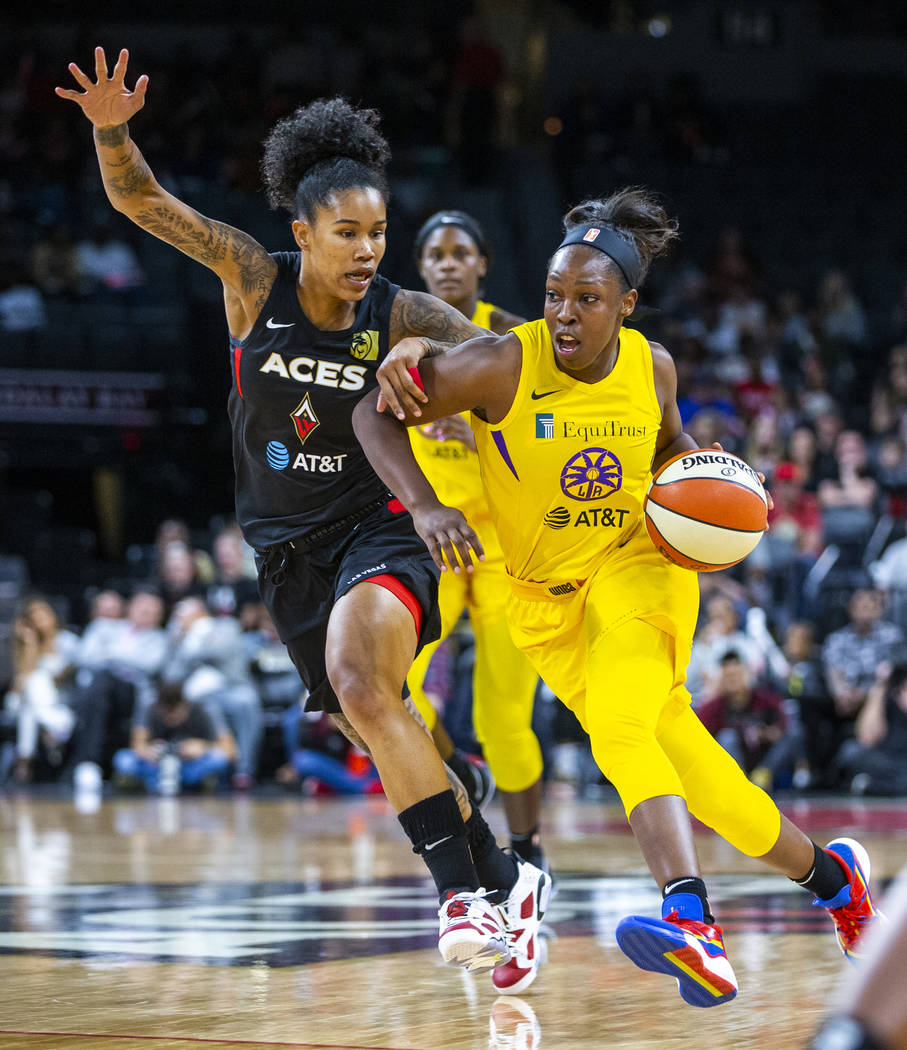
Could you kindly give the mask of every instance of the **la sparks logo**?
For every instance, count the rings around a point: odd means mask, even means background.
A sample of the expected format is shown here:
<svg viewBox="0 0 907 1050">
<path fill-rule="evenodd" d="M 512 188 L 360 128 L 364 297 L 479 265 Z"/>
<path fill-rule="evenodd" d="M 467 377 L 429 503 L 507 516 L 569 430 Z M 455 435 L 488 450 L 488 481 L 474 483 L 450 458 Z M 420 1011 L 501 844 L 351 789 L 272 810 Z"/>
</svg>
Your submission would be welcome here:
<svg viewBox="0 0 907 1050">
<path fill-rule="evenodd" d="M 290 415 L 301 444 L 305 444 L 311 432 L 321 424 L 312 407 L 309 393 L 306 393 L 305 397 Z"/>
</svg>

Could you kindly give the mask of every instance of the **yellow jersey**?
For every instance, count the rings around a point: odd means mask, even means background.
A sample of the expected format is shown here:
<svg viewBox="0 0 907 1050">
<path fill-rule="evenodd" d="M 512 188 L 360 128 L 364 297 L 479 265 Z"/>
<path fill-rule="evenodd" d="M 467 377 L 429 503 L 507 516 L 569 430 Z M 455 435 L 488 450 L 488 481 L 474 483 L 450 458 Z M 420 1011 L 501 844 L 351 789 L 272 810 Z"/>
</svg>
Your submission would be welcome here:
<svg viewBox="0 0 907 1050">
<path fill-rule="evenodd" d="M 458 440 L 437 441 L 430 436 L 432 424 L 423 427 L 414 426 L 409 429 L 411 444 L 417 462 L 433 488 L 441 503 L 458 508 L 469 519 L 489 517 L 483 489 L 477 453 Z M 472 318 L 473 323 L 483 328 L 489 328 L 492 312 L 497 308 L 492 304 L 479 300 Z M 471 423 L 471 413 L 460 414 L 467 423 Z"/>
<path fill-rule="evenodd" d="M 519 383 L 512 406 L 501 423 L 487 424 L 475 417 L 472 421 L 487 501 L 511 578 L 528 582 L 584 580 L 607 559 L 621 561 L 633 551 L 640 554 L 639 543 L 627 544 L 634 532 L 663 565 L 641 524 L 643 500 L 651 477 L 651 466 L 662 415 L 655 388 L 653 357 L 648 342 L 638 331 L 621 328 L 617 360 L 611 373 L 595 384 L 582 383 L 557 368 L 549 330 L 542 319 L 513 328 L 524 349 Z"/>
</svg>

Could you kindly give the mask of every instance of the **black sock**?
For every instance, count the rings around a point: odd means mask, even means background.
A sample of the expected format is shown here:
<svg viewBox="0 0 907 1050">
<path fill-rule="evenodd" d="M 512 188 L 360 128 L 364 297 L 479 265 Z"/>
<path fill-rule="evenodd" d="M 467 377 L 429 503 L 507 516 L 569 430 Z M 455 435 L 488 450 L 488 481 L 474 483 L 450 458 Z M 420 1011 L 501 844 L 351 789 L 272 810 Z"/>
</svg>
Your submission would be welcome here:
<svg viewBox="0 0 907 1050">
<path fill-rule="evenodd" d="M 834 857 L 813 842 L 814 850 L 814 858 L 813 865 L 809 872 L 801 879 L 792 879 L 796 884 L 810 891 L 820 900 L 831 900 L 849 883 L 843 867 Z"/>
<path fill-rule="evenodd" d="M 466 831 L 473 860 L 481 884 L 489 893 L 489 899 L 494 903 L 502 903 L 515 883 L 518 873 L 517 863 L 513 857 L 503 852 L 478 808 L 473 806 L 472 814 L 466 822 Z"/>
<path fill-rule="evenodd" d="M 537 826 L 530 831 L 523 834 L 511 834 L 510 845 L 514 853 L 537 867 L 541 867 L 544 862 L 544 856 L 540 844 L 540 838 Z"/>
<path fill-rule="evenodd" d="M 413 851 L 421 856 L 431 873 L 442 901 L 453 893 L 478 890 L 480 883 L 471 855 L 467 832 L 453 791 L 449 789 L 427 798 L 402 811 L 397 817 L 413 845 Z"/>
<path fill-rule="evenodd" d="M 676 893 L 686 893 L 695 895 L 700 899 L 703 910 L 703 918 L 706 923 L 712 924 L 716 921 L 710 910 L 710 905 L 705 884 L 701 878 L 690 876 L 672 879 L 665 885 L 662 891 L 664 899 Z"/>
</svg>

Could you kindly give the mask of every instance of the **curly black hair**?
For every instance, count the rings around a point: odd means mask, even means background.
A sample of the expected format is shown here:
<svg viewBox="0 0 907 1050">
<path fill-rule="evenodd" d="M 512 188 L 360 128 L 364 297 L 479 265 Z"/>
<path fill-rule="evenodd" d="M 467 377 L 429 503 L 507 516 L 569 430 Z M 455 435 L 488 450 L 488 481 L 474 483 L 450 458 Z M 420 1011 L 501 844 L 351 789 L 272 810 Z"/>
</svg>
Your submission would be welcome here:
<svg viewBox="0 0 907 1050">
<path fill-rule="evenodd" d="M 291 116 L 277 122 L 265 141 L 261 169 L 269 203 L 274 209 L 285 208 L 293 217 L 312 218 L 315 207 L 327 205 L 335 192 L 356 188 L 375 188 L 387 200 L 389 192 L 385 169 L 390 157 L 389 145 L 379 130 L 380 114 L 374 109 L 357 109 L 341 96 L 328 99 L 321 99 L 299 108 Z"/>
<path fill-rule="evenodd" d="M 634 244 L 640 257 L 641 267 L 638 283 L 642 283 L 652 261 L 665 252 L 670 244 L 679 237 L 677 219 L 669 218 L 659 198 L 653 192 L 642 186 L 630 186 L 619 190 L 604 199 L 589 199 L 575 206 L 565 215 L 563 221 L 565 233 L 581 225 L 597 224 L 612 229 Z"/>
</svg>

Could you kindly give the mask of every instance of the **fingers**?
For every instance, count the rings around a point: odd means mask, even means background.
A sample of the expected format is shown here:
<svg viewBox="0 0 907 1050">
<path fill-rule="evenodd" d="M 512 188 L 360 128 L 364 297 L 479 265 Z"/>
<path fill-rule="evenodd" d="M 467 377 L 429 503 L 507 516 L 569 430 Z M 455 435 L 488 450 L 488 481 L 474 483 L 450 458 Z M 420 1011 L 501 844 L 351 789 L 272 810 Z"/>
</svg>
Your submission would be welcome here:
<svg viewBox="0 0 907 1050">
<path fill-rule="evenodd" d="M 92 85 L 92 81 L 80 68 L 75 62 L 69 63 L 68 68 L 70 72 L 82 88 L 87 89 Z"/>
<path fill-rule="evenodd" d="M 382 397 L 397 418 L 403 420 L 407 413 L 416 417 L 421 416 L 420 402 L 425 404 L 429 399 L 420 389 L 407 369 L 389 369 L 382 375 L 377 376 L 380 388 L 379 409 Z"/>
<path fill-rule="evenodd" d="M 99 46 L 95 48 L 95 70 L 98 83 L 107 79 L 107 65 L 105 53 L 103 48 Z"/>
<path fill-rule="evenodd" d="M 118 58 L 111 77 L 112 80 L 122 83 L 124 79 L 128 61 L 128 49 L 122 49 L 119 54 Z"/>
<path fill-rule="evenodd" d="M 478 561 L 484 560 L 484 551 L 478 536 L 468 525 L 465 524 L 458 528 L 452 528 L 436 533 L 429 547 L 430 553 L 442 572 L 447 571 L 449 566 L 455 573 L 461 572 L 461 566 L 468 572 L 474 571 L 473 554 Z"/>
<path fill-rule="evenodd" d="M 149 79 L 147 75 L 144 74 L 137 80 L 133 94 L 134 98 L 138 101 L 139 105 L 143 105 L 146 91 L 148 85 Z"/>
</svg>

